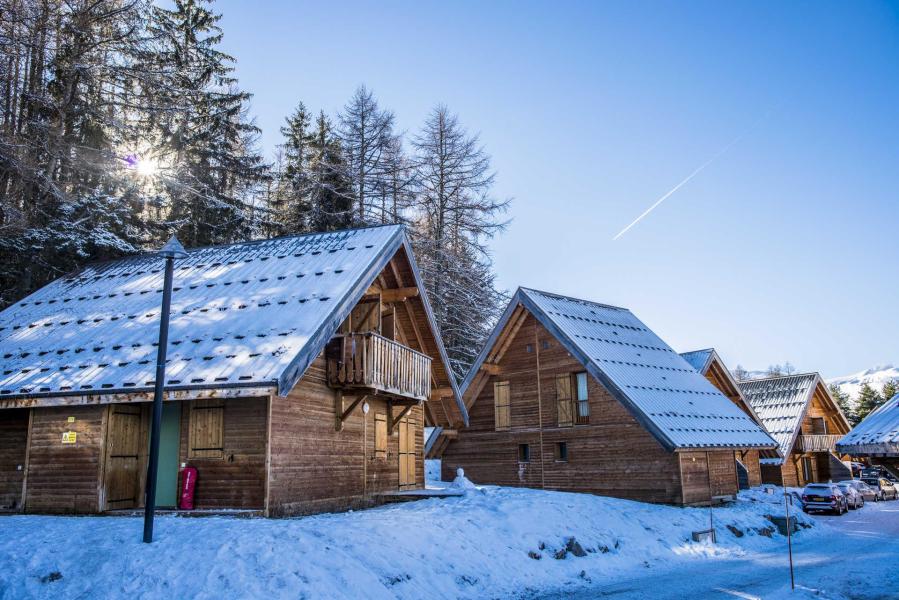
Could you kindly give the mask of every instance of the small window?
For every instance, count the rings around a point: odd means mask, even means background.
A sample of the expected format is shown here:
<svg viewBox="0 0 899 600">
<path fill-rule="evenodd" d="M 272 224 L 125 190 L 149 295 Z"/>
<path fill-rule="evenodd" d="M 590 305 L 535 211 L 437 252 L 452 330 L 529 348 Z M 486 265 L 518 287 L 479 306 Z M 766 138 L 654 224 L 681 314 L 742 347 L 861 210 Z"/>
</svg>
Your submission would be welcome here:
<svg viewBox="0 0 899 600">
<path fill-rule="evenodd" d="M 495 382 L 494 387 L 495 415 L 495 430 L 508 430 L 510 427 L 510 388 L 508 380 L 503 382 Z"/>
<path fill-rule="evenodd" d="M 577 408 L 576 423 L 583 424 L 589 423 L 589 416 L 590 412 L 588 394 L 588 381 L 586 372 L 580 372 L 575 375 L 576 385 L 576 399 Z"/>
<path fill-rule="evenodd" d="M 530 453 L 529 444 L 519 444 L 518 451 L 518 458 L 519 462 L 525 463 L 530 462 Z"/>
<path fill-rule="evenodd" d="M 528 353 L 532 353 L 533 351 L 533 345 L 529 344 L 527 344 L 526 347 L 526 352 Z"/>
<path fill-rule="evenodd" d="M 568 455 L 567 442 L 562 442 L 557 442 L 555 445 L 555 460 L 558 462 L 568 462 Z"/>
<path fill-rule="evenodd" d="M 550 348 L 550 342 L 547 340 L 543 340 L 542 343 L 542 349 L 546 350 Z"/>
<path fill-rule="evenodd" d="M 207 400 L 196 400 L 191 404 L 189 432 L 189 449 L 188 458 L 193 459 L 224 459 L 223 441 L 224 435 L 224 404 L 222 400 L 209 399 Z"/>
<path fill-rule="evenodd" d="M 380 413 L 375 413 L 375 457 L 381 459 L 386 459 L 387 455 L 387 446 L 388 442 L 386 414 Z"/>
</svg>

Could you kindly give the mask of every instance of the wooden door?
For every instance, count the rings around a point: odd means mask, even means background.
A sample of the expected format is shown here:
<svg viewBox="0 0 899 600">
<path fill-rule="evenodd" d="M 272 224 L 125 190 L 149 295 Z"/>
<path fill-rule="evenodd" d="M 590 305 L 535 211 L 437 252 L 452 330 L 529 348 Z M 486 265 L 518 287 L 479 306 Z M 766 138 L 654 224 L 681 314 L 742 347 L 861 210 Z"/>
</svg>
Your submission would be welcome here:
<svg viewBox="0 0 899 600">
<path fill-rule="evenodd" d="M 416 468 L 415 435 L 416 431 L 415 420 L 405 416 L 399 423 L 399 479 L 400 489 L 415 487 L 416 482 Z"/>
<path fill-rule="evenodd" d="M 29 421 L 29 409 L 6 409 L 0 411 L 0 512 L 11 511 L 18 511 L 22 509 L 22 496 L 25 468 Z"/>
<path fill-rule="evenodd" d="M 138 405 L 112 405 L 109 409 L 106 446 L 105 488 L 106 510 L 134 508 L 140 505 L 141 483 L 142 408 Z"/>
</svg>

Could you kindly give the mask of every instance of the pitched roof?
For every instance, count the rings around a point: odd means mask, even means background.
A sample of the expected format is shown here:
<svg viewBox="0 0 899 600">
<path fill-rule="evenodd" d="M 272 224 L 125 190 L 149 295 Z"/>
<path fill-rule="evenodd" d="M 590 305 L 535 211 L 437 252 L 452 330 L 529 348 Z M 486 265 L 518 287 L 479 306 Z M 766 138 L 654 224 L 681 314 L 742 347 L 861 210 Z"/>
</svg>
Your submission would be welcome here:
<svg viewBox="0 0 899 600">
<path fill-rule="evenodd" d="M 883 405 L 871 413 L 837 443 L 837 447 L 840 451 L 848 454 L 861 455 L 869 454 L 899 456 L 899 393 Z"/>
<path fill-rule="evenodd" d="M 570 353 L 583 363 L 590 373 L 633 414 L 635 418 L 669 450 L 696 448 L 741 447 L 773 448 L 776 444 L 764 431 L 627 309 L 610 306 L 519 287 L 504 314 L 462 385 L 464 391 L 472 382 L 485 358 L 518 305 L 522 305 L 549 330 Z"/>
<path fill-rule="evenodd" d="M 781 453 L 785 456 L 789 455 L 799 431 L 802 420 L 818 386 L 824 390 L 825 395 L 830 398 L 823 380 L 817 372 L 743 381 L 739 382 L 740 389 L 771 435 L 778 443 Z M 845 426 L 849 428 L 845 418 L 831 398 L 831 403 Z"/>
<path fill-rule="evenodd" d="M 445 367 L 450 368 L 402 226 L 384 226 L 195 249 L 175 264 L 166 387 L 170 390 L 257 386 L 277 387 L 281 395 L 290 390 L 380 272 L 400 248 L 405 250 Z M 85 267 L 81 272 L 56 280 L 0 313 L 0 398 L 128 393 L 153 389 L 164 261 L 157 254 L 149 254 Z M 463 417 L 467 414 L 451 373 L 448 378 Z"/>
<path fill-rule="evenodd" d="M 704 374 L 710 364 L 714 350 L 710 348 L 706 349 L 680 353 L 681 356 L 697 371 Z"/>
<path fill-rule="evenodd" d="M 706 375 L 714 363 L 718 364 L 720 370 L 727 382 L 737 394 L 742 405 L 748 411 L 755 422 L 764 426 L 764 425 L 752 406 L 746 399 L 738 383 L 732 375 L 720 356 L 714 348 L 705 349 L 683 353 L 680 355 L 702 375 Z"/>
</svg>

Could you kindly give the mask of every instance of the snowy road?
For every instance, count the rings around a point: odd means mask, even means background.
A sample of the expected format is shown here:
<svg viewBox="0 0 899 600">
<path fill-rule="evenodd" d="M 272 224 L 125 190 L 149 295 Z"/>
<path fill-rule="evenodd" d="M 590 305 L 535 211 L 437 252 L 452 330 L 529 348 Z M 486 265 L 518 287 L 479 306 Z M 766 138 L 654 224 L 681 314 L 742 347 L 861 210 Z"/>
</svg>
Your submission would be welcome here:
<svg viewBox="0 0 899 600">
<path fill-rule="evenodd" d="M 841 517 L 825 516 L 816 517 L 830 530 L 826 536 L 804 543 L 799 535 L 794 544 L 794 555 L 797 591 L 791 593 L 786 542 L 781 553 L 749 553 L 742 559 L 723 558 L 716 561 L 703 560 L 692 565 L 648 573 L 646 577 L 630 578 L 577 591 L 569 589 L 532 597 L 539 600 L 572 599 L 581 600 L 611 598 L 626 600 L 651 598 L 655 600 L 708 599 L 762 599 L 809 598 L 843 600 L 884 600 L 896 598 L 898 584 L 895 562 L 899 552 L 899 502 L 870 503 L 864 508 Z"/>
</svg>

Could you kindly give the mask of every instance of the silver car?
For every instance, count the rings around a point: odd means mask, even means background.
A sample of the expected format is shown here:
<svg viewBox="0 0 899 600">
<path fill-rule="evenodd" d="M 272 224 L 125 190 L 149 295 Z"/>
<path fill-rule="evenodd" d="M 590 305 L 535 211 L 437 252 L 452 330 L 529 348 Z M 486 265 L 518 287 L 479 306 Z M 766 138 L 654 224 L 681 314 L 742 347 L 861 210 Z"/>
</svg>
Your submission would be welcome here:
<svg viewBox="0 0 899 600">
<path fill-rule="evenodd" d="M 802 492 L 803 511 L 807 513 L 814 511 L 829 511 L 841 515 L 848 511 L 848 503 L 847 498 L 836 484 L 827 483 L 813 484 L 806 485 Z"/>
<path fill-rule="evenodd" d="M 857 479 L 847 480 L 839 482 L 838 485 L 842 485 L 844 484 L 849 485 L 855 489 L 862 497 L 864 501 L 877 501 L 877 496 L 872 488 L 864 482 Z"/>
<path fill-rule="evenodd" d="M 846 496 L 849 509 L 853 510 L 858 509 L 864 506 L 865 501 L 862 495 L 858 492 L 856 488 L 850 484 L 846 483 L 838 483 L 837 485 L 842 493 Z"/>
</svg>

